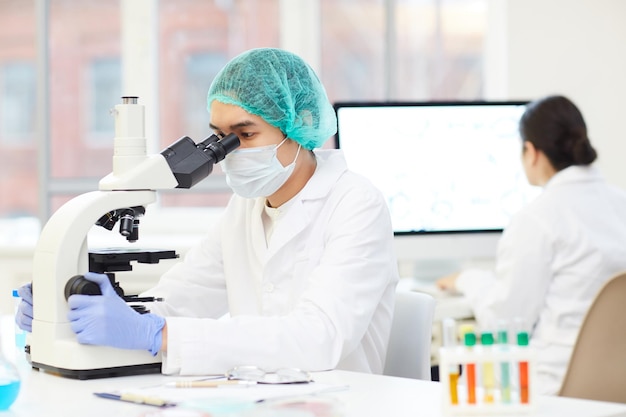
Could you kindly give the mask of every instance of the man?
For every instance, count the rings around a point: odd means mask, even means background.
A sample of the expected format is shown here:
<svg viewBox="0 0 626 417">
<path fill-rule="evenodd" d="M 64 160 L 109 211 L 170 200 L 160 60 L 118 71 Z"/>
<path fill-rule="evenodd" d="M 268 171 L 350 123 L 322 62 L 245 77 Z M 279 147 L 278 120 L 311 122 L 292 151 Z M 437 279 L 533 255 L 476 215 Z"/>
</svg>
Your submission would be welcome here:
<svg viewBox="0 0 626 417">
<path fill-rule="evenodd" d="M 241 142 L 240 148 L 226 156 L 221 164 L 234 194 L 218 223 L 212 226 L 203 240 L 189 251 L 185 259 L 165 274 L 156 287 L 144 294 L 164 298 L 166 302 L 150 304 L 151 314 L 139 315 L 114 294 L 105 275 L 87 273 L 85 277 L 100 284 L 103 296 L 72 295 L 68 301 L 70 309 L 68 316 L 79 342 L 163 353 L 163 373 L 187 375 L 223 373 L 236 365 L 254 365 L 268 369 L 294 367 L 312 371 L 336 368 L 367 372 L 382 373 L 391 323 L 396 285 L 398 278 L 390 218 L 383 196 L 365 179 L 349 171 L 339 150 L 315 150 L 337 131 L 334 111 L 317 76 L 301 58 L 282 49 L 263 48 L 246 51 L 229 62 L 212 83 L 208 96 L 211 126 L 218 135 L 236 134 Z M 228 312 L 230 318 L 218 319 Z"/>
</svg>

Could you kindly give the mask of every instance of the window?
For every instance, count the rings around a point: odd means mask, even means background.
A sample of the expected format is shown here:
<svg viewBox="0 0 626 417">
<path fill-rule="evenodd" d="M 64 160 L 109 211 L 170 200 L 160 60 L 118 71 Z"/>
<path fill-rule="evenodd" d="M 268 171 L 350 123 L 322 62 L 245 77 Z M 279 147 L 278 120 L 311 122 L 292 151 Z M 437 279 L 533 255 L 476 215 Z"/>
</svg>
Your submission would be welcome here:
<svg viewBox="0 0 626 417">
<path fill-rule="evenodd" d="M 228 60 L 247 49 L 258 47 L 286 47 L 305 57 L 319 74 L 331 101 L 370 100 L 478 99 L 482 97 L 482 58 L 488 0 L 302 0 L 298 3 L 281 0 L 164 0 L 141 2 L 110 0 L 0 0 L 0 111 L 0 149 L 10 162 L 0 167 L 1 178 L 11 178 L 10 182 L 0 179 L 0 217 L 15 213 L 50 213 L 72 196 L 97 189 L 98 180 L 111 171 L 114 120 L 108 111 L 140 83 L 147 113 L 148 152 L 157 152 L 185 135 L 199 141 L 209 134 L 206 94 L 213 77 Z M 191 190 L 162 192 L 158 201 L 163 207 L 223 206 L 231 194 L 217 165 L 212 175 Z M 49 148 L 47 161 L 39 166 L 32 153 L 42 142 Z M 48 30 L 47 45 L 36 45 L 36 21 L 49 23 L 37 30 Z M 34 135 L 38 120 L 46 120 L 39 140 Z M 37 95 L 46 90 L 44 108 L 37 108 Z M 46 78 L 40 74 L 39 61 L 47 58 Z M 23 150 L 7 150 L 18 145 Z"/>
<path fill-rule="evenodd" d="M 47 37 L 49 52 L 49 114 L 50 118 L 49 135 L 50 146 L 49 151 L 49 202 L 54 194 L 78 194 L 97 189 L 97 180 L 112 171 L 113 119 L 109 111 L 119 100 L 121 93 L 121 18 L 119 1 L 79 0 L 49 0 L 49 33 Z M 57 209 L 59 205 L 50 206 L 50 212 Z"/>
<path fill-rule="evenodd" d="M 217 74 L 222 67 L 227 63 L 227 59 L 224 53 L 213 53 L 207 52 L 187 56 L 185 63 L 185 86 L 183 94 L 186 99 L 184 101 L 184 131 L 192 138 L 197 141 L 201 140 L 210 135 L 209 122 L 209 115 L 207 110 L 206 93 L 210 86 L 211 81 Z"/>
<path fill-rule="evenodd" d="M 332 101 L 364 100 L 431 100 L 480 99 L 482 95 L 482 68 L 484 35 L 486 30 L 487 0 L 397 0 L 392 2 L 380 0 L 321 0 L 322 77 Z"/>
<path fill-rule="evenodd" d="M 88 82 L 88 90 L 90 94 L 88 100 L 90 110 L 89 115 L 89 129 L 90 137 L 98 141 L 110 145 L 110 141 L 114 136 L 114 119 L 110 113 L 110 109 L 120 102 L 120 95 L 122 94 L 121 71 L 121 63 L 119 57 L 113 58 L 97 58 L 92 61 L 89 67 Z"/>
<path fill-rule="evenodd" d="M 7 237 L 7 242 L 14 243 L 18 241 L 16 234 L 5 228 L 2 219 L 11 219 L 38 215 L 38 192 L 39 186 L 37 174 L 38 156 L 36 142 L 37 113 L 36 109 L 37 97 L 36 81 L 37 77 L 35 31 L 35 0 L 1 0 L 0 5 L 0 154 L 2 158 L 0 165 L 0 233 Z"/>
<path fill-rule="evenodd" d="M 258 47 L 279 47 L 280 25 L 279 0 L 213 1 L 201 1 L 159 0 L 158 5 L 159 23 L 158 27 L 159 73 L 159 118 L 158 133 L 160 137 L 160 149 L 164 148 L 179 138 L 186 135 L 198 142 L 211 134 L 206 100 L 208 89 L 213 78 L 228 60 L 247 49 Z M 232 194 L 218 165 L 214 165 L 211 175 L 190 190 L 160 192 L 160 203 L 162 207 L 217 207 L 224 206 Z"/>
<path fill-rule="evenodd" d="M 386 83 L 385 72 L 389 62 L 386 46 L 386 32 L 393 29 L 389 27 L 385 6 L 385 0 L 321 0 L 321 28 L 322 46 L 321 59 L 322 63 L 321 76 L 331 101 L 390 99 Z"/>
<path fill-rule="evenodd" d="M 35 122 L 35 114 L 34 110 L 36 97 L 35 92 L 35 72 L 34 65 L 29 62 L 14 62 L 5 64 L 0 67 L 0 138 L 3 143 L 17 145 L 32 144 L 34 140 Z"/>
</svg>

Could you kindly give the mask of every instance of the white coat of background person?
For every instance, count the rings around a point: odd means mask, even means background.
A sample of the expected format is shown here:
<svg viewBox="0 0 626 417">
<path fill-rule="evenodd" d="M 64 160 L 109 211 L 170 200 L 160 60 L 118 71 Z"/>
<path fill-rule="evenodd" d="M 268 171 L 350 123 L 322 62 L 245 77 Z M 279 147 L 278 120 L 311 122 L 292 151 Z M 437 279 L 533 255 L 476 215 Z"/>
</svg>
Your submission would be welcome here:
<svg viewBox="0 0 626 417">
<path fill-rule="evenodd" d="M 213 80 L 208 95 L 211 126 L 218 136 L 235 133 L 241 141 L 240 148 L 228 154 L 220 164 L 234 193 L 217 225 L 197 225 L 208 230 L 206 236 L 146 294 L 165 298 L 163 302 L 149 304 L 150 314 L 138 314 L 115 294 L 106 275 L 86 273 L 84 277 L 100 284 L 103 295 L 92 296 L 75 294 L 68 298 L 68 317 L 80 343 L 163 352 L 162 373 L 188 375 L 221 374 L 238 365 L 255 365 L 268 370 L 286 367 L 315 371 L 337 368 L 381 374 L 388 343 L 398 276 L 389 211 L 381 193 L 366 179 L 349 171 L 340 150 L 315 150 L 336 132 L 336 115 L 319 80 L 311 68 L 298 56 L 278 48 L 251 49 L 232 59 Z M 19 289 L 22 300 L 15 322 L 29 331 L 32 320 L 32 292 L 29 284 Z"/>
<path fill-rule="evenodd" d="M 543 187 L 542 193 L 526 207 L 516 214 L 504 231 L 498 246 L 495 271 L 468 270 L 440 279 L 436 284 L 443 289 L 455 289 L 464 294 L 470 304 L 480 328 L 495 330 L 500 319 L 511 322 L 521 318 L 530 332 L 530 343 L 537 351 L 537 369 L 536 393 L 558 394 L 582 321 L 598 291 L 607 280 L 626 269 L 626 192 L 608 184 L 592 164 L 597 155 L 588 138 L 586 124 L 578 108 L 564 96 L 549 96 L 529 104 L 520 121 L 520 132 L 523 142 L 522 161 L 529 183 Z"/>
</svg>

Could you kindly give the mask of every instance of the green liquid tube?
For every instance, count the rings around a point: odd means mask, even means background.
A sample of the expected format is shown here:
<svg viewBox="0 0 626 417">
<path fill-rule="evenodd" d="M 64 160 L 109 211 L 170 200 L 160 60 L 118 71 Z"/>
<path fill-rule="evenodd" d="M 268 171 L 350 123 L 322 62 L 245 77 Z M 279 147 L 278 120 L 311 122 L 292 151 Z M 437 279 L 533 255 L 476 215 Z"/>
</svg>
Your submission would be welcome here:
<svg viewBox="0 0 626 417">
<path fill-rule="evenodd" d="M 500 364 L 501 394 L 501 401 L 504 403 L 511 403 L 511 384 L 510 365 L 508 361 L 504 361 Z M 507 349 L 506 345 L 508 345 L 508 336 L 506 328 L 498 330 L 498 335 L 497 342 L 503 349 Z"/>
</svg>

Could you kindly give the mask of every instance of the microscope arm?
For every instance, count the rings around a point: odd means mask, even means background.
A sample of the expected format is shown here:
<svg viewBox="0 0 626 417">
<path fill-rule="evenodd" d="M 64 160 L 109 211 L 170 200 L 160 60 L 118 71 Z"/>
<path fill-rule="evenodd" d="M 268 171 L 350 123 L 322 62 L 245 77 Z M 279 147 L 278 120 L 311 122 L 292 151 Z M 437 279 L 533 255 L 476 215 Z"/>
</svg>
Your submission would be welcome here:
<svg viewBox="0 0 626 417">
<path fill-rule="evenodd" d="M 95 191 L 80 195 L 68 202 L 53 214 L 43 229 L 35 250 L 33 267 L 34 324 L 40 321 L 52 323 L 66 323 L 66 302 L 64 298 L 64 287 L 69 278 L 88 271 L 88 257 L 87 236 L 89 231 L 104 212 L 114 210 L 123 207 L 142 206 L 153 203 L 156 198 L 156 191 L 142 190 L 144 191 Z"/>
</svg>

